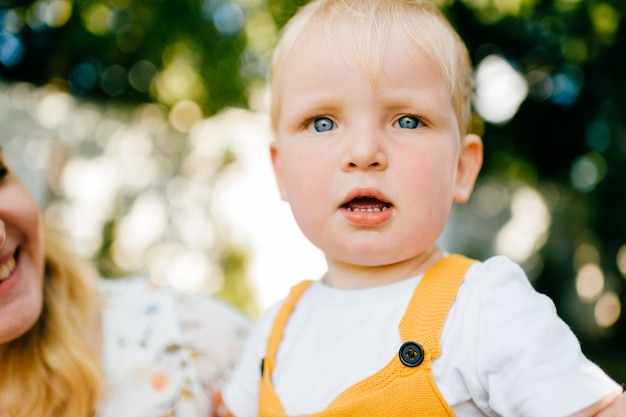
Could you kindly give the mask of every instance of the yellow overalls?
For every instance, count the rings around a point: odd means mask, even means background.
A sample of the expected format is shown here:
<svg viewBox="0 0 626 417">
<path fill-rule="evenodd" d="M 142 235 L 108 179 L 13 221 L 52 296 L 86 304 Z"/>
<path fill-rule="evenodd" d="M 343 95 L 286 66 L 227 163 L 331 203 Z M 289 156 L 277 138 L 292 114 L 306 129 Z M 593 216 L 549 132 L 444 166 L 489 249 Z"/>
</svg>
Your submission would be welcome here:
<svg viewBox="0 0 626 417">
<path fill-rule="evenodd" d="M 433 378 L 431 364 L 440 354 L 439 337 L 447 316 L 467 269 L 475 261 L 459 255 L 450 255 L 431 267 L 417 286 L 399 326 L 402 343 L 398 352 L 384 368 L 347 389 L 337 396 L 326 409 L 311 415 L 316 417 L 339 416 L 379 417 L 384 416 L 406 417 L 411 416 L 454 416 L 453 412 L 439 391 Z M 295 286 L 277 316 L 268 340 L 266 353 L 263 362 L 259 398 L 260 406 L 259 417 L 286 417 L 283 407 L 271 384 L 271 377 L 279 344 L 282 338 L 284 328 L 299 298 L 311 282 L 305 281 Z"/>
</svg>

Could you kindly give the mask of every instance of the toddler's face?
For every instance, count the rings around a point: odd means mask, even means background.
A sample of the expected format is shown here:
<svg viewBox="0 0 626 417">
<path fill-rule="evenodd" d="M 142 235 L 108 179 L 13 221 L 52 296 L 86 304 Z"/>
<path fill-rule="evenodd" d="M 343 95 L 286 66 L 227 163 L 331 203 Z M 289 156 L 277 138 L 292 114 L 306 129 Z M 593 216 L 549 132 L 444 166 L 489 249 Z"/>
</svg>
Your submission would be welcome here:
<svg viewBox="0 0 626 417">
<path fill-rule="evenodd" d="M 353 65 L 347 65 L 345 60 L 353 60 L 352 43 L 340 40 L 331 53 L 321 38 L 323 31 L 308 27 L 274 74 L 280 113 L 277 120 L 277 141 L 272 148 L 273 161 L 282 197 L 290 203 L 295 219 L 306 236 L 326 254 L 331 274 L 334 266 L 345 265 L 365 267 L 422 262 L 424 253 L 431 249 L 446 223 L 453 200 L 467 200 L 475 175 L 468 186 L 462 157 L 467 151 L 466 138 L 461 138 L 446 81 L 436 65 L 421 51 L 408 52 L 399 39 L 392 36 L 379 73 L 374 83 Z"/>
</svg>

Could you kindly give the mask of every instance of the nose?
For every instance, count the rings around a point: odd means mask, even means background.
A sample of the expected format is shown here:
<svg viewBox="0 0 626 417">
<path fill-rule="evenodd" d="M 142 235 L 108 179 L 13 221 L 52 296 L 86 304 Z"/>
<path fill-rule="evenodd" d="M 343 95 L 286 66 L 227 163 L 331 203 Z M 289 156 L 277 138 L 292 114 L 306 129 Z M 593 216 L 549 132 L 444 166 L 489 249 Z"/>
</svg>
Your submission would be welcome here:
<svg viewBox="0 0 626 417">
<path fill-rule="evenodd" d="M 384 133 L 370 128 L 363 131 L 351 133 L 347 132 L 349 137 L 345 142 L 344 154 L 342 160 L 342 168 L 345 172 L 360 170 L 366 170 L 381 171 L 386 169 L 388 164 L 387 156 L 384 147 Z"/>
</svg>

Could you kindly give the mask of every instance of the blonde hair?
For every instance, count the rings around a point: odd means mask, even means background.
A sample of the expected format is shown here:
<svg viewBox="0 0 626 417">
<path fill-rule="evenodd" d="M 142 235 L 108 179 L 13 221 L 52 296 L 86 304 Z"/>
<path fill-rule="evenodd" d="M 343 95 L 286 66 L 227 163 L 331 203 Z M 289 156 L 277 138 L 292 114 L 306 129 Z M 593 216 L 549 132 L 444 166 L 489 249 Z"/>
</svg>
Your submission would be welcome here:
<svg viewBox="0 0 626 417">
<path fill-rule="evenodd" d="M 271 68 L 271 93 L 272 97 L 271 112 L 272 128 L 276 131 L 280 109 L 275 78 L 282 62 L 296 43 L 301 33 L 311 25 L 322 28 L 329 52 L 333 50 L 337 35 L 334 29 L 340 27 L 349 31 L 357 62 L 355 63 L 373 82 L 381 67 L 385 50 L 391 33 L 401 35 L 410 54 L 417 47 L 428 56 L 440 69 L 449 85 L 452 103 L 461 134 L 469 133 L 471 116 L 472 76 L 471 62 L 468 51 L 464 43 L 450 23 L 435 5 L 426 0 L 313 0 L 297 12 L 282 30 L 281 36 L 275 49 Z"/>
<path fill-rule="evenodd" d="M 0 402 L 11 417 L 45 416 L 50 417 L 87 417 L 95 415 L 101 387 L 101 372 L 97 328 L 99 309 L 97 290 L 97 281 L 95 273 L 67 248 L 60 233 L 47 224 L 45 230 L 45 275 L 43 287 L 44 304 L 42 313 L 34 327 L 21 337 L 0 347 L 0 355 L 2 362 L 0 376 Z"/>
</svg>

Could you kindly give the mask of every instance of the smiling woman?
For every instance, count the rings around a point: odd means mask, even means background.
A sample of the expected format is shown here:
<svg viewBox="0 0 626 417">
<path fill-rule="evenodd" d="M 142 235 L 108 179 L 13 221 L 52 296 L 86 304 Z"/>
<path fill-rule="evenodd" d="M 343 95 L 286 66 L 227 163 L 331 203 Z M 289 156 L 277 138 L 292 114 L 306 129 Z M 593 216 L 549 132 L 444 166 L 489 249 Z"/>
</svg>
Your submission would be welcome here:
<svg viewBox="0 0 626 417">
<path fill-rule="evenodd" d="M 0 308 L 2 312 L 0 316 L 0 344 L 19 336 L 31 327 L 40 313 L 42 303 L 41 294 L 43 267 L 42 219 L 37 204 L 23 190 L 15 178 L 11 176 L 5 164 L 2 152 L 0 147 L 0 181 L 1 189 L 0 210 L 2 214 L 0 224 Z M 16 208 L 11 210 L 8 206 Z"/>
<path fill-rule="evenodd" d="M 88 415 L 94 411 L 94 405 L 100 393 L 100 369 L 96 348 L 97 334 L 95 325 L 97 316 L 96 281 L 57 245 L 53 243 L 55 236 L 46 232 L 48 252 L 44 255 L 43 219 L 38 205 L 25 191 L 15 176 L 11 174 L 0 148 L 0 258 L 3 274 L 0 284 L 0 355 L 4 369 L 0 376 L 0 408 L 4 407 L 12 415 L 44 415 L 52 411 L 54 416 L 61 412 L 69 416 Z M 44 259 L 48 278 L 44 280 Z M 72 393 L 72 402 L 68 401 L 66 393 Z M 40 392 L 32 390 L 33 386 L 42 387 Z"/>
<path fill-rule="evenodd" d="M 40 208 L 10 171 L 0 147 L 0 364 L 0 416 L 22 417 L 31 416 L 71 417 L 102 416 L 163 416 L 183 413 L 189 416 L 207 416 L 211 409 L 210 396 L 228 371 L 241 339 L 246 335 L 248 323 L 245 318 L 216 300 L 200 296 L 185 296 L 167 288 L 160 288 L 141 278 L 116 281 L 99 281 L 91 268 L 67 248 L 62 235 L 44 220 Z"/>
</svg>

